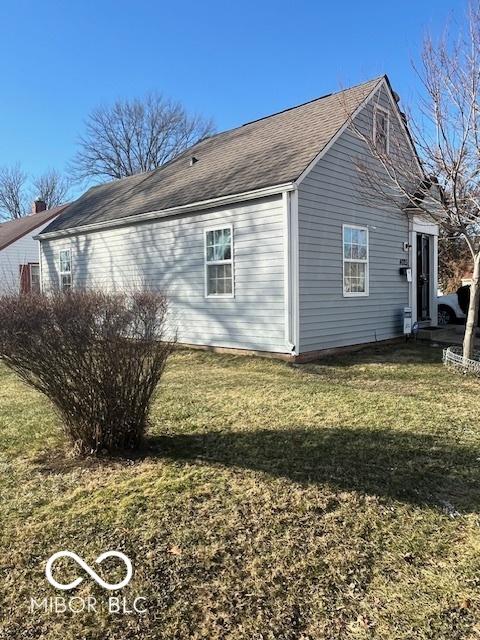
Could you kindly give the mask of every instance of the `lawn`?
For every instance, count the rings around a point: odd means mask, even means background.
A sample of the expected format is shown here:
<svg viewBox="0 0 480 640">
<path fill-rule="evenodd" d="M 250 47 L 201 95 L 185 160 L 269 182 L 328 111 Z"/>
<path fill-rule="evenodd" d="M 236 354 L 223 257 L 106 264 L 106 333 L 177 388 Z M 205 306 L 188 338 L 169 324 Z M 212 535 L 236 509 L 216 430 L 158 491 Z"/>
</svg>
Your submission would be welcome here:
<svg viewBox="0 0 480 640">
<path fill-rule="evenodd" d="M 89 639 L 315 640 L 320 639 L 480 639 L 480 382 L 443 369 L 439 348 L 402 344 L 394 347 L 368 348 L 357 353 L 298 367 L 272 360 L 180 351 L 171 360 L 155 404 L 147 450 L 137 458 L 112 461 L 70 459 L 57 418 L 46 400 L 0 366 L 1 492 L 0 569 L 1 573 L 0 638 Z M 101 552 L 116 548 L 132 559 L 135 577 L 121 592 L 129 602 L 136 596 L 146 597 L 147 613 L 121 615 L 104 611 L 70 614 L 29 612 L 30 599 L 59 595 L 44 578 L 45 562 L 51 554 L 65 548 L 75 552 L 91 565 Z M 68 578 L 85 577 L 75 594 L 96 597 L 99 602 L 109 596 L 77 566 L 66 563 L 62 570 Z M 97 572 L 106 575 L 106 563 Z"/>
</svg>

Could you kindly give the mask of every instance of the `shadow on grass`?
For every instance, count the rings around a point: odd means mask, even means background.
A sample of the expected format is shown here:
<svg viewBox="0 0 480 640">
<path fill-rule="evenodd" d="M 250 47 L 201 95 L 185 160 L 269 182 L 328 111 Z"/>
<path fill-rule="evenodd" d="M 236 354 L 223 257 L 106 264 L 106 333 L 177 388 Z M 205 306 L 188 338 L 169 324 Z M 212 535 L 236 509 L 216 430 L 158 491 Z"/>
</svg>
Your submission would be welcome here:
<svg viewBox="0 0 480 640">
<path fill-rule="evenodd" d="M 386 429 L 346 428 L 313 428 L 307 429 L 246 431 L 242 432 L 213 432 L 155 437 L 149 440 L 150 452 L 146 455 L 183 461 L 198 461 L 264 472 L 273 476 L 282 477 L 301 483 L 325 483 L 343 490 L 353 490 L 368 494 L 388 497 L 414 504 L 431 504 L 455 516 L 455 510 L 477 512 L 480 507 L 480 452 L 470 447 L 444 441 L 436 437 Z"/>
<path fill-rule="evenodd" d="M 337 368 L 338 367 L 345 368 L 358 365 L 380 364 L 395 365 L 416 364 L 425 365 L 441 363 L 442 348 L 426 341 L 408 340 L 398 339 L 387 348 L 382 344 L 367 346 L 348 352 L 326 356 L 315 361 L 292 366 L 307 370 L 313 366 L 318 365 Z"/>
</svg>

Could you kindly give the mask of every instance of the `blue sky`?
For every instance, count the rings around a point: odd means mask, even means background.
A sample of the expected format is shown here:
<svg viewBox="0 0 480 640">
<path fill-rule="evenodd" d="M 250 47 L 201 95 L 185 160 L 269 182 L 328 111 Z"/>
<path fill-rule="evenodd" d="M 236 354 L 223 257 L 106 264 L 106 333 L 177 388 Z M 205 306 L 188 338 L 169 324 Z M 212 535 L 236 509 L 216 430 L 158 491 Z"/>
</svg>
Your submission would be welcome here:
<svg viewBox="0 0 480 640">
<path fill-rule="evenodd" d="M 183 102 L 187 108 L 213 118 L 219 131 L 387 72 L 401 98 L 409 103 L 415 97 L 416 79 L 410 64 L 418 55 L 422 35 L 427 29 L 437 34 L 450 16 L 462 17 L 465 5 L 460 0 L 344 1 L 328 2 L 314 1 L 286 2 L 279 0 L 192 2 L 77 0 L 1 0 L 0 13 L 0 166 L 20 161 L 26 170 L 37 174 L 50 167 L 63 170 L 74 152 L 84 118 L 93 107 L 111 102 L 118 97 L 136 97 L 154 89 Z"/>
</svg>

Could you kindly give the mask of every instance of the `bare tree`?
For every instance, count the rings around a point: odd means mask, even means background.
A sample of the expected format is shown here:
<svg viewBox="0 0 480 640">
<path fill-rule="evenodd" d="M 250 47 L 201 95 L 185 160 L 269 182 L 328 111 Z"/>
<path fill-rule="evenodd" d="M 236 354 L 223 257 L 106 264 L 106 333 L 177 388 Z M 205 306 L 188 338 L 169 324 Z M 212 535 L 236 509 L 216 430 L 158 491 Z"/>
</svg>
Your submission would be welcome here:
<svg viewBox="0 0 480 640">
<path fill-rule="evenodd" d="M 152 170 L 167 162 L 191 145 L 212 133 L 213 129 L 212 122 L 201 117 L 189 115 L 181 104 L 168 100 L 157 94 L 149 94 L 144 99 L 122 100 L 115 102 L 113 106 L 96 108 L 87 118 L 85 132 L 80 138 L 80 147 L 72 162 L 71 168 L 73 176 L 78 179 L 116 179 Z"/>
<path fill-rule="evenodd" d="M 26 192 L 27 180 L 27 175 L 21 168 L 19 164 L 9 167 L 0 168 L 0 219 L 6 220 L 11 219 L 18 219 L 25 215 L 27 198 Z"/>
<path fill-rule="evenodd" d="M 29 214 L 31 210 L 30 206 L 33 200 L 37 198 L 45 201 L 48 210 L 67 201 L 70 187 L 68 179 L 55 170 L 51 169 L 37 177 L 30 180 L 28 175 L 18 163 L 12 166 L 0 169 L 0 220 L 18 219 Z"/>
<path fill-rule="evenodd" d="M 45 202 L 48 209 L 58 206 L 66 202 L 69 194 L 70 184 L 67 178 L 54 169 L 49 169 L 43 174 L 32 180 L 33 192 L 34 198 L 39 198 Z"/>
<path fill-rule="evenodd" d="M 415 69 L 421 81 L 422 91 L 416 118 L 409 117 L 410 128 L 416 152 L 408 145 L 402 127 L 392 117 L 389 127 L 390 144 L 386 145 L 381 126 L 364 128 L 353 116 L 350 121 L 352 129 L 368 147 L 372 160 L 358 158 L 357 166 L 366 192 L 371 197 L 394 203 L 409 215 L 419 211 L 437 223 L 447 235 L 462 237 L 468 249 L 473 275 L 464 341 L 463 353 L 465 358 L 471 358 L 473 353 L 480 295 L 480 237 L 479 233 L 480 217 L 480 7 L 478 3 L 470 8 L 466 27 L 453 37 L 448 29 L 437 43 L 428 38 L 424 42 L 421 64 Z"/>
</svg>

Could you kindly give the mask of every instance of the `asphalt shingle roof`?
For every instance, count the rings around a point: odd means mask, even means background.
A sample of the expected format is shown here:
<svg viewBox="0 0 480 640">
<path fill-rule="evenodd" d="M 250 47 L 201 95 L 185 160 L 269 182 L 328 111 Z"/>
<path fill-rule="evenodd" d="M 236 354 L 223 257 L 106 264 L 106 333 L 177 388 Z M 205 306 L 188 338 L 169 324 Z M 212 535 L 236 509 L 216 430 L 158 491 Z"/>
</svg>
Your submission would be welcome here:
<svg viewBox="0 0 480 640">
<path fill-rule="evenodd" d="M 26 235 L 32 232 L 37 228 L 61 213 L 69 204 L 63 204 L 63 205 L 17 219 L 8 221 L 0 224 L 0 251 L 4 249 L 9 245 Z"/>
<path fill-rule="evenodd" d="M 67 208 L 62 215 L 51 223 L 44 232 L 49 232 L 127 217 L 153 211 L 158 211 L 222 196 L 245 192 L 294 181 L 299 177 L 309 164 L 342 126 L 347 118 L 346 111 L 353 112 L 384 77 L 380 77 L 337 93 L 328 95 L 301 105 L 204 139 L 167 164 L 149 173 L 141 174 L 93 187 Z M 193 164 L 189 163 L 193 155 L 197 161 Z"/>
</svg>

